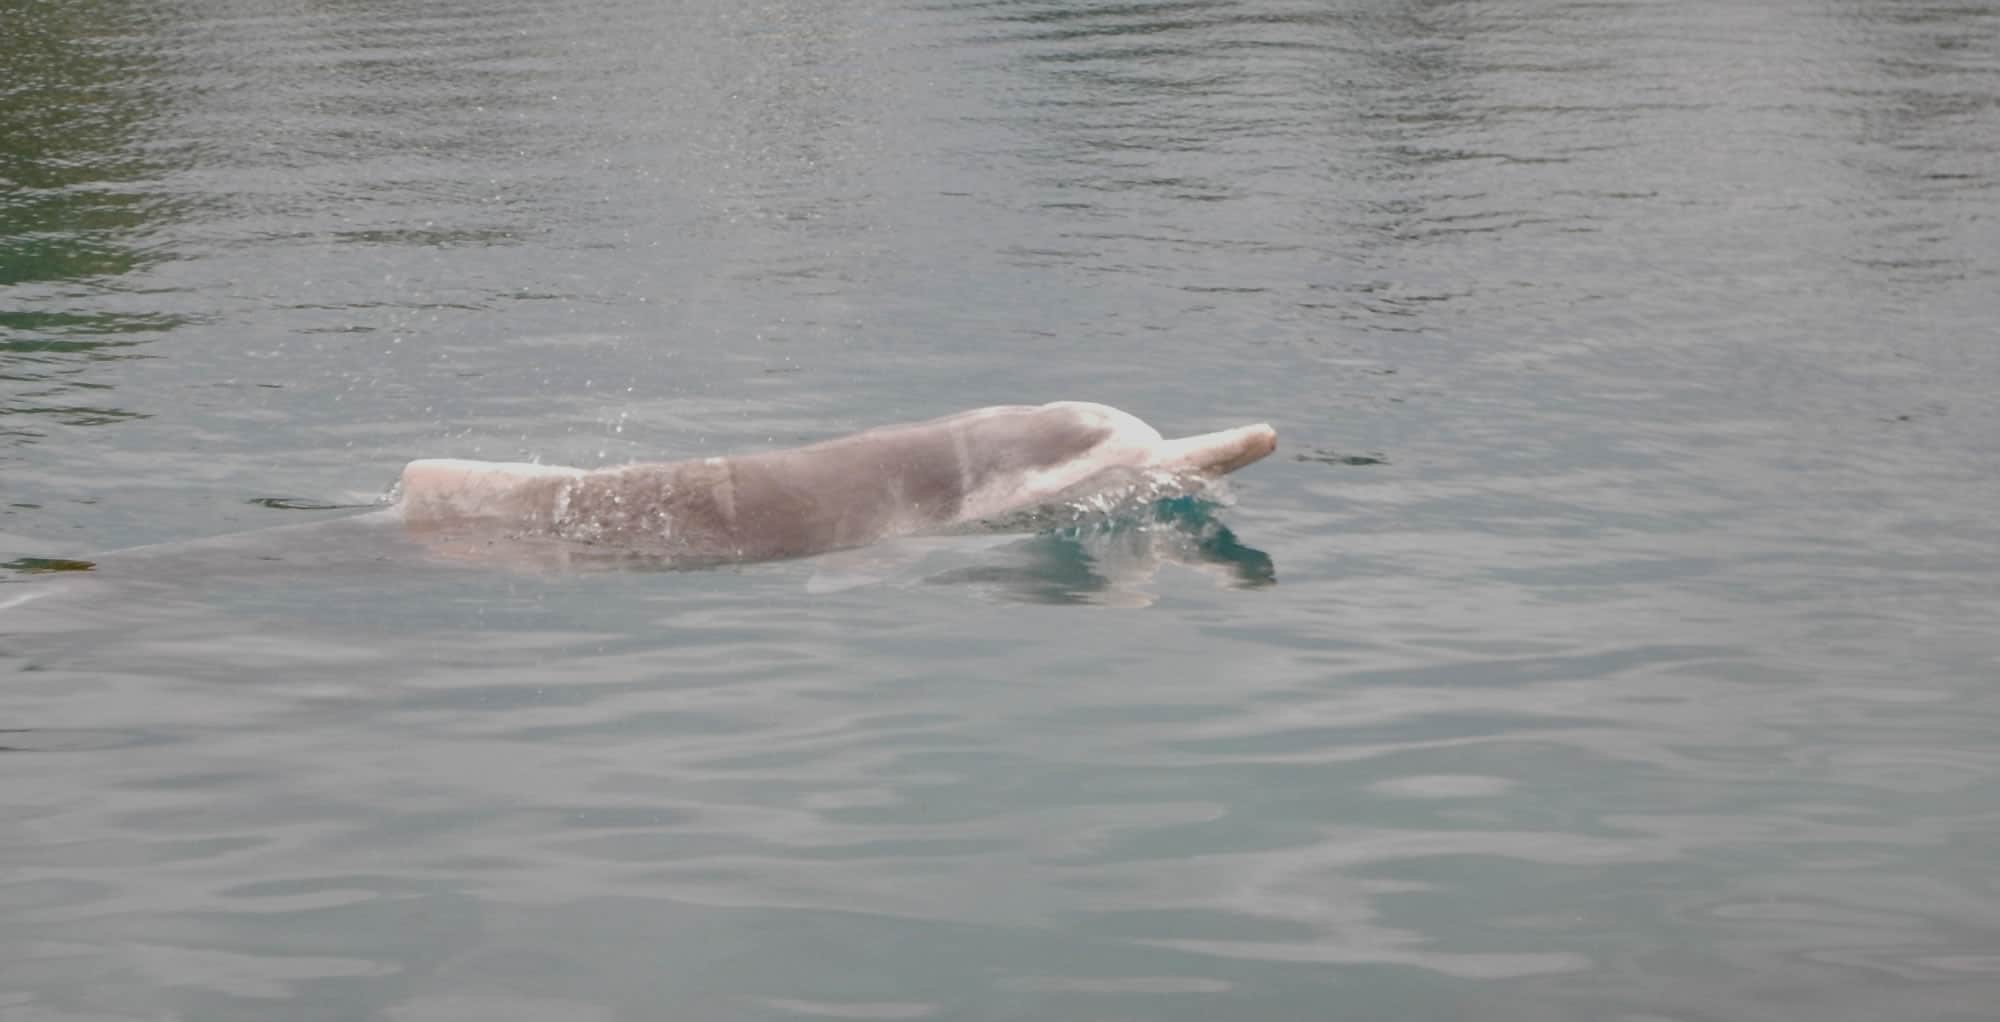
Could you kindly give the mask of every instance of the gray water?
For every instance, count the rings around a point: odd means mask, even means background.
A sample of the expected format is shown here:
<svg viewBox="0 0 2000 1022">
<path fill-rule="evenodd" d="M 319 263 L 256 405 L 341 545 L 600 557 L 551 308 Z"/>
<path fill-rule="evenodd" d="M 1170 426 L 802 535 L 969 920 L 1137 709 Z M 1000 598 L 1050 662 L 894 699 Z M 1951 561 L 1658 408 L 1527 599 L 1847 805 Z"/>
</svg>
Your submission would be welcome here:
<svg viewBox="0 0 2000 1022">
<path fill-rule="evenodd" d="M 1984 2 L 948 2 L 0 1 L 0 533 L 0 913 L 0 1019 L 994 1019 L 1967 1020 L 2000 1017 L 2000 523 L 2000 8 Z M 782 445 L 996 402 L 1107 401 L 1177 433 L 1271 420 L 1281 452 L 1238 476 L 1231 505 L 1068 532 L 694 572 L 515 550 L 429 551 L 315 505 L 368 504 L 414 456 L 599 464 Z M 60 556 L 99 559 L 93 572 L 36 571 Z"/>
</svg>

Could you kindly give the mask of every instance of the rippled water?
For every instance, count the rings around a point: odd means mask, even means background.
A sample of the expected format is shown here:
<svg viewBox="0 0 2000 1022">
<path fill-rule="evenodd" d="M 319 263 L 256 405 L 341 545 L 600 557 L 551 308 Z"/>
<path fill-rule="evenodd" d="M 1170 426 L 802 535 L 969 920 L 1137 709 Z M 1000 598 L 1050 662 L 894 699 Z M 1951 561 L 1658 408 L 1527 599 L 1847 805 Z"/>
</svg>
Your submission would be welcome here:
<svg viewBox="0 0 2000 1022">
<path fill-rule="evenodd" d="M 18 0 L 0 5 L 0 523 L 0 969 L 0 1018 L 15 1019 L 957 1018 L 962 1019 L 1990 1019 L 1999 1000 L 2000 638 L 2000 9 L 1981 3 L 882 2 L 733 4 Z M 367 502 L 414 456 L 475 456 L 585 464 L 755 448 L 984 404 L 1068 397 L 1116 403 L 1175 433 L 1272 420 L 1282 451 L 1239 477 L 1235 503 L 1090 528 L 688 573 L 533 550 L 432 552 L 324 506 Z"/>
</svg>

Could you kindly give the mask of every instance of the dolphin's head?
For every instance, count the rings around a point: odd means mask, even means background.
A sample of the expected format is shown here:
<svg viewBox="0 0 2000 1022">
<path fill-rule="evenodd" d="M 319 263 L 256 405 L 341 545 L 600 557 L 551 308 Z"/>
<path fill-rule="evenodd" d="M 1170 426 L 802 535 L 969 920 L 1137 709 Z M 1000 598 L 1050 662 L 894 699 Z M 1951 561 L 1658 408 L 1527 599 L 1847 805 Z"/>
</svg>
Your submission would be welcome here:
<svg viewBox="0 0 2000 1022">
<path fill-rule="evenodd" d="M 1264 458 L 1275 450 L 1277 441 L 1276 432 L 1270 425 L 1262 423 L 1161 442 L 1153 449 L 1150 467 L 1172 472 L 1219 476 L 1235 471 Z"/>
</svg>

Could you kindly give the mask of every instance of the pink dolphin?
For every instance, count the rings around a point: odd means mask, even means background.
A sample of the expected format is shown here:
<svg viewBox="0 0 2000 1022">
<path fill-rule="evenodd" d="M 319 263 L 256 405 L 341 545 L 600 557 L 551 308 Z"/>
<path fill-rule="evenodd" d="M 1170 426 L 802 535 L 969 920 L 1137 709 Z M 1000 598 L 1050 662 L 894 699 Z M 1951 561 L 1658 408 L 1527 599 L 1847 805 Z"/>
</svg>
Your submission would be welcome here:
<svg viewBox="0 0 2000 1022">
<path fill-rule="evenodd" d="M 1137 417 L 1099 403 L 1060 402 L 1043 405 L 982 408 L 924 422 L 882 427 L 794 449 L 590 470 L 532 464 L 430 459 L 411 462 L 401 474 L 399 511 L 408 528 L 421 532 L 497 526 L 512 533 L 652 548 L 689 560 L 748 561 L 802 556 L 1015 515 L 1148 474 L 1185 479 L 1215 478 L 1261 460 L 1276 448 L 1276 431 L 1264 423 L 1171 440 Z"/>
</svg>

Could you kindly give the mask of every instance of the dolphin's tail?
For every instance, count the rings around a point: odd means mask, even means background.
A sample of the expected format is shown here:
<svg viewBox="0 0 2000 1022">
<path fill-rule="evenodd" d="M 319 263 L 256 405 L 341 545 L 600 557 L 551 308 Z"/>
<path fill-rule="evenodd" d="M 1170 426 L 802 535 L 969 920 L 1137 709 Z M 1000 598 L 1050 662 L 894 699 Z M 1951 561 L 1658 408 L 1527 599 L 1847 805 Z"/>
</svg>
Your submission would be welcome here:
<svg viewBox="0 0 2000 1022">
<path fill-rule="evenodd" d="M 1154 467 L 1183 472 L 1194 472 L 1218 476 L 1233 472 L 1264 458 L 1275 450 L 1277 441 L 1276 432 L 1270 425 L 1261 423 L 1232 429 L 1163 441 L 1155 452 L 1152 463 Z"/>
</svg>

